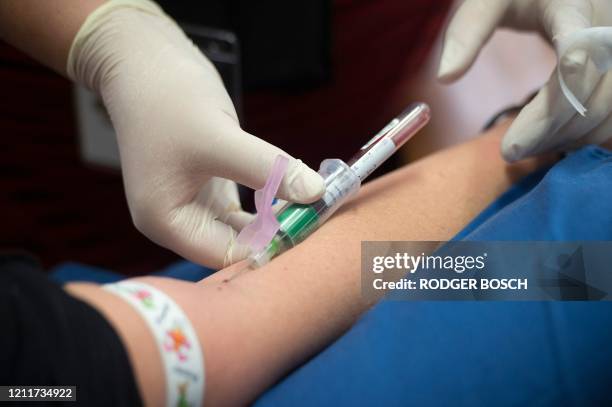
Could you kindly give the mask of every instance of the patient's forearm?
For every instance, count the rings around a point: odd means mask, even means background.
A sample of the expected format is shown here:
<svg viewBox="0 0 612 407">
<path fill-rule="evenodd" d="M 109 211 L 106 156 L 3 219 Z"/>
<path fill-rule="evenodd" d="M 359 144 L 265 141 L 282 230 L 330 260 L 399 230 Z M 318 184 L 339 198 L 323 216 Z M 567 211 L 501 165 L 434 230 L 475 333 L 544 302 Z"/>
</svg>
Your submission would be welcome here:
<svg viewBox="0 0 612 407">
<path fill-rule="evenodd" d="M 204 290 L 214 296 L 212 306 L 225 314 L 231 313 L 234 323 L 224 321 L 214 329 L 227 329 L 216 336 L 215 353 L 221 355 L 231 350 L 235 358 L 232 362 L 219 360 L 230 377 L 251 378 L 239 385 L 246 394 L 254 394 L 277 380 L 279 375 L 328 343 L 349 327 L 361 313 L 371 305 L 361 296 L 360 261 L 360 242 L 364 240 L 449 240 L 484 208 L 518 179 L 538 167 L 535 159 L 508 167 L 500 158 L 499 143 L 502 128 L 489 135 L 434 155 L 365 186 L 356 200 L 335 216 L 309 239 L 262 269 L 241 274 L 229 283 L 222 282 L 240 266 L 225 270 L 202 282 Z M 225 388 L 228 395 L 237 384 L 217 382 L 217 389 Z M 226 301 L 232 296 L 231 305 Z M 229 344 L 224 338 L 232 338 Z"/>
<path fill-rule="evenodd" d="M 365 186 L 357 199 L 334 217 L 305 242 L 260 269 L 243 273 L 230 280 L 242 266 L 238 265 L 221 271 L 198 284 L 158 278 L 143 278 L 146 282 L 158 286 L 177 301 L 188 314 L 200 337 L 206 363 L 206 401 L 212 405 L 245 404 L 291 369 L 345 331 L 370 304 L 361 296 L 360 279 L 360 241 L 365 240 L 448 240 L 471 219 L 518 178 L 536 168 L 537 163 L 532 160 L 509 166 L 499 158 L 499 137 L 504 129 L 498 128 L 491 134 L 468 143 L 436 154 Z M 151 361 L 138 361 L 147 339 L 133 340 L 140 328 L 122 321 L 131 312 L 126 305 L 123 310 L 108 307 L 100 296 L 94 288 L 73 286 L 72 290 L 92 302 L 103 311 L 118 329 L 125 341 L 144 393 L 164 384 L 151 374 Z"/>
</svg>

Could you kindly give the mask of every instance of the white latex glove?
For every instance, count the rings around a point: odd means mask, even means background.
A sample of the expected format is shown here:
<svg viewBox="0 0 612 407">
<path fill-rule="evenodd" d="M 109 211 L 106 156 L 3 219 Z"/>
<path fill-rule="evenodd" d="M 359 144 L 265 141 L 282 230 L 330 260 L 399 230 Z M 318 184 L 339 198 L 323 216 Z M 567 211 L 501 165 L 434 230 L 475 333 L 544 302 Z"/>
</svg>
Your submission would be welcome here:
<svg viewBox="0 0 612 407">
<path fill-rule="evenodd" d="M 248 253 L 248 249 L 235 243 L 237 232 L 253 218 L 240 207 L 236 185 L 232 180 L 256 189 L 262 187 L 277 155 L 288 155 L 279 149 L 243 131 L 239 126 L 235 110 L 218 74 L 212 65 L 175 24 L 157 5 L 146 0 L 113 0 L 104 4 L 90 15 L 77 35 L 70 51 L 67 68 L 69 77 L 100 93 L 110 115 L 117 134 L 127 199 L 134 223 L 139 230 L 154 241 L 193 261 L 217 268 L 244 258 Z M 304 203 L 316 200 L 324 191 L 324 183 L 319 175 L 298 160 L 290 158 L 290 165 L 279 190 L 279 196 L 287 200 Z"/>
<path fill-rule="evenodd" d="M 612 137 L 612 74 L 603 72 L 609 70 L 612 30 L 608 28 L 595 33 L 589 33 L 589 39 L 574 47 L 561 59 L 559 69 L 562 73 L 568 88 L 587 109 L 585 117 L 578 112 L 579 102 L 572 106 L 567 95 L 562 92 L 558 73 L 556 70 L 536 97 L 523 109 L 506 134 L 502 143 L 502 154 L 506 160 L 513 161 L 542 152 L 572 148 L 585 144 L 599 144 Z M 581 38 L 585 29 L 597 26 L 612 26 L 612 0 L 465 0 L 451 21 L 446 33 L 438 76 L 442 81 L 450 82 L 460 77 L 471 67 L 479 52 L 498 26 L 538 32 L 554 45 L 558 56 L 564 52 L 563 45 Z M 594 60 L 599 64 L 599 70 L 595 67 Z"/>
</svg>

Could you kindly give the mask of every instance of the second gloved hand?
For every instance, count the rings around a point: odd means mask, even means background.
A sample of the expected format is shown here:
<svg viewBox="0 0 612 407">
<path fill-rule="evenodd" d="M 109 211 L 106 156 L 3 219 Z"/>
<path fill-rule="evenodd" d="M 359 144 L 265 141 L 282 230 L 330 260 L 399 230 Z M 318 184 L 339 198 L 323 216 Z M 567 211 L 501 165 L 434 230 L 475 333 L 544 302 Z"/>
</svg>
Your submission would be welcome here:
<svg viewBox="0 0 612 407">
<path fill-rule="evenodd" d="M 233 105 L 215 69 L 172 20 L 154 3 L 144 0 L 112 0 L 99 8 L 87 19 L 74 41 L 69 57 L 67 70 L 70 77 L 100 93 L 108 110 L 117 134 L 126 193 L 132 217 L 137 228 L 154 241 L 195 262 L 218 268 L 241 259 L 247 255 L 247 249 L 235 243 L 236 234 L 253 217 L 241 209 L 235 181 L 253 188 L 259 188 L 263 185 L 277 155 L 287 153 L 241 130 Z M 323 180 L 318 174 L 297 160 L 290 158 L 289 168 L 279 190 L 279 197 L 296 202 L 311 202 L 321 196 L 324 190 Z"/>
<path fill-rule="evenodd" d="M 587 109 L 585 116 L 581 115 L 564 94 L 556 70 L 535 98 L 523 109 L 506 134 L 502 143 L 502 154 L 507 160 L 512 161 L 543 152 L 571 148 L 588 143 L 599 144 L 612 138 L 612 73 L 599 71 L 593 62 L 594 53 L 589 48 L 597 49 L 601 69 L 601 59 L 611 60 L 612 29 L 599 33 L 599 39 L 595 38 L 571 50 L 560 61 L 560 69 L 569 89 Z M 497 27 L 502 27 L 539 32 L 554 46 L 559 57 L 563 42 L 573 38 L 581 31 L 593 27 L 612 27 L 612 0 L 466 0 L 460 7 L 449 25 L 445 38 L 439 73 L 440 80 L 452 81 L 463 75 L 473 63 L 479 52 Z"/>
</svg>

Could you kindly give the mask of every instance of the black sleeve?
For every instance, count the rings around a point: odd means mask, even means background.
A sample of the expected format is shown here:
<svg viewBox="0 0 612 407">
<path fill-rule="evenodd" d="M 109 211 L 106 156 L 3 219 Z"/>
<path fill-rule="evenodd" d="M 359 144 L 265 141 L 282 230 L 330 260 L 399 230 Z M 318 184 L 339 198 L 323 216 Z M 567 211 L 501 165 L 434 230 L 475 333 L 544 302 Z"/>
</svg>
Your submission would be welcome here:
<svg viewBox="0 0 612 407">
<path fill-rule="evenodd" d="M 89 305 L 69 295 L 58 285 L 49 280 L 33 260 L 20 256 L 0 256 L 0 385 L 65 385 L 77 386 L 77 403 L 65 402 L 69 406 L 79 405 L 96 406 L 130 406 L 142 404 L 127 354 L 118 335 L 102 315 Z"/>
</svg>

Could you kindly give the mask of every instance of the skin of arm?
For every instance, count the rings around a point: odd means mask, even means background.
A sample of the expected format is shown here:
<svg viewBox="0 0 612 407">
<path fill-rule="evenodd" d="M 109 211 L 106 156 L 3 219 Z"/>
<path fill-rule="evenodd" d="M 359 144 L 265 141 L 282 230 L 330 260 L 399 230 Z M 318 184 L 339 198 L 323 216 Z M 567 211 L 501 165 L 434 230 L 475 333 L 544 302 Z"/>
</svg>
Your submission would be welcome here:
<svg viewBox="0 0 612 407">
<path fill-rule="evenodd" d="M 1 0 L 0 5 L 0 38 L 25 52 L 37 60 L 50 67 L 59 73 L 65 76 L 68 55 L 73 39 L 86 18 L 92 11 L 105 2 L 105 0 L 9 0 Z"/>
<path fill-rule="evenodd" d="M 484 136 L 469 142 L 435 154 L 366 185 L 357 197 L 304 242 L 260 269 L 241 273 L 245 265 L 240 263 L 220 271 L 199 283 L 190 283 L 171 279 L 144 277 L 137 280 L 156 286 L 172 297 L 186 312 L 199 336 L 205 361 L 206 377 L 206 405 L 245 405 L 294 367 L 321 349 L 348 329 L 372 304 L 361 295 L 360 258 L 360 241 L 367 240 L 448 240 L 492 201 L 516 181 L 544 163 L 550 163 L 554 158 L 531 159 L 508 166 L 499 155 L 499 143 L 506 126 L 500 126 Z M 158 405 L 164 401 L 164 382 L 161 361 L 152 338 L 144 322 L 131 307 L 118 298 L 94 285 L 76 283 L 67 286 L 67 290 L 100 310 L 117 330 L 127 349 L 144 401 L 150 405 Z"/>
</svg>

